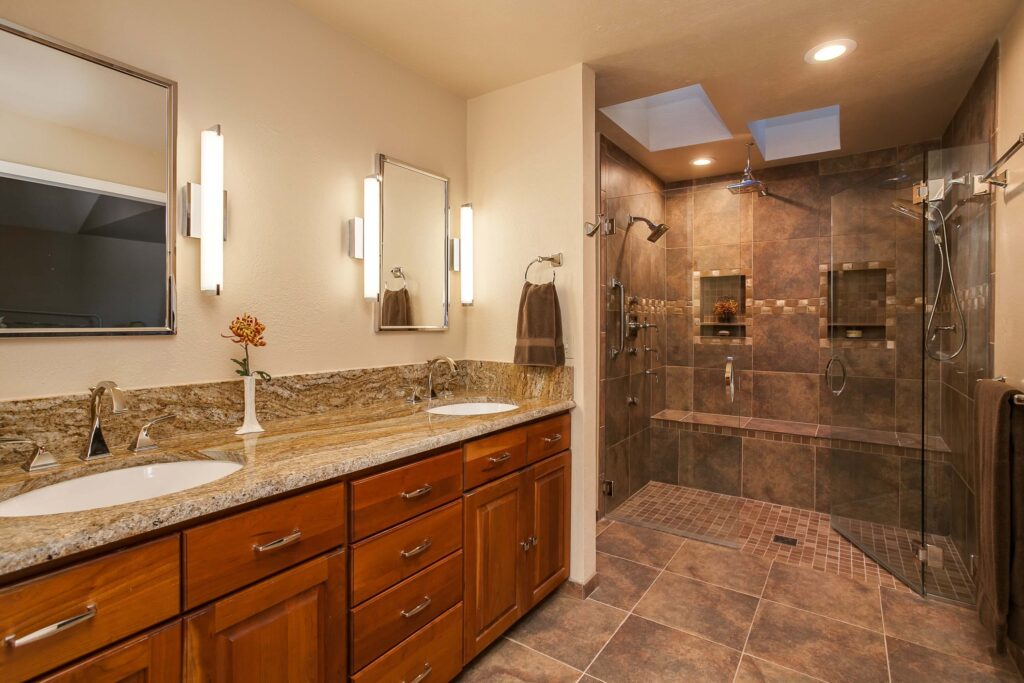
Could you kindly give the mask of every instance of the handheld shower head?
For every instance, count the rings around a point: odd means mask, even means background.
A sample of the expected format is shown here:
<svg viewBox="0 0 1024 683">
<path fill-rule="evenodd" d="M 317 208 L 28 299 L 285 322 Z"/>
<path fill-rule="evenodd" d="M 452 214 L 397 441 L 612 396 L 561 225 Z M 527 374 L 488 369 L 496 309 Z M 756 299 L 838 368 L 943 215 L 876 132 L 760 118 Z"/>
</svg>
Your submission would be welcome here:
<svg viewBox="0 0 1024 683">
<path fill-rule="evenodd" d="M 648 218 L 630 215 L 628 219 L 627 229 L 636 222 L 645 222 L 651 231 L 651 234 L 646 238 L 651 242 L 655 242 L 663 236 L 670 228 L 668 225 L 662 223 L 660 224 L 656 224 Z"/>
<path fill-rule="evenodd" d="M 743 177 L 739 182 L 727 185 L 727 189 L 734 194 L 742 194 L 756 192 L 763 197 L 768 195 L 767 188 L 763 182 L 753 177 L 751 163 L 751 148 L 754 143 L 747 143 L 747 161 L 746 166 L 743 172 Z"/>
</svg>

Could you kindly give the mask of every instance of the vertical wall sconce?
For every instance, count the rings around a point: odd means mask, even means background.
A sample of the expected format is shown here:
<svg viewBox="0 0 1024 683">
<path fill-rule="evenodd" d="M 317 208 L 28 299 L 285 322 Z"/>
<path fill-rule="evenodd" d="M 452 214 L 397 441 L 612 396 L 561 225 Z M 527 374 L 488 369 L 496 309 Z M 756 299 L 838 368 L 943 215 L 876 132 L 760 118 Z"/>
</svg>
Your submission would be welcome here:
<svg viewBox="0 0 1024 683">
<path fill-rule="evenodd" d="M 376 175 L 365 177 L 364 184 L 364 205 L 362 221 L 363 225 L 364 285 L 364 298 L 376 300 L 380 291 L 380 182 Z"/>
<path fill-rule="evenodd" d="M 203 293 L 214 295 L 221 294 L 224 282 L 223 246 L 225 239 L 226 209 L 226 193 L 224 187 L 224 142 L 220 126 L 216 125 L 201 132 L 201 184 L 189 183 L 186 188 L 185 235 L 200 238 L 200 288 Z"/>
<path fill-rule="evenodd" d="M 462 305 L 472 305 L 474 298 L 474 263 L 473 256 L 474 234 L 474 221 L 473 206 L 470 202 L 461 206 L 460 211 L 459 268 L 460 272 L 461 300 Z"/>
</svg>

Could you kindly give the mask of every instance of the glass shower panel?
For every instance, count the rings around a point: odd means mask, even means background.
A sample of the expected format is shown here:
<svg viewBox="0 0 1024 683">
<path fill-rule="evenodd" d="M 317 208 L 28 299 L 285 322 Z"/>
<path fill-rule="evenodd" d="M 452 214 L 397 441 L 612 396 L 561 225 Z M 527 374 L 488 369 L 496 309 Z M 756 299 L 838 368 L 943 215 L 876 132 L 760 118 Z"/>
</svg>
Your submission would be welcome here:
<svg viewBox="0 0 1024 683">
<path fill-rule="evenodd" d="M 920 445 L 924 435 L 922 338 L 924 269 L 922 239 L 925 218 L 912 202 L 914 185 L 924 180 L 924 157 L 919 155 L 902 163 L 880 170 L 831 197 L 831 236 L 821 272 L 823 298 L 821 365 L 822 397 L 819 436 L 832 439 L 828 455 L 830 475 L 830 509 L 832 526 L 869 556 L 920 593 L 924 586 L 918 550 L 922 542 L 922 494 L 924 481 Z"/>
</svg>

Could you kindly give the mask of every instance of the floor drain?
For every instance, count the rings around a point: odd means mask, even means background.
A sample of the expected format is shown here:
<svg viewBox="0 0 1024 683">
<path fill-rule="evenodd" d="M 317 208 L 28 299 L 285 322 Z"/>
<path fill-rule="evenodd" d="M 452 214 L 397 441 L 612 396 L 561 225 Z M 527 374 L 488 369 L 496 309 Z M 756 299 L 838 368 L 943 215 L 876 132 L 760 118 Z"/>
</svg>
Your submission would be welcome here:
<svg viewBox="0 0 1024 683">
<path fill-rule="evenodd" d="M 796 546 L 798 542 L 796 538 L 775 534 L 772 542 L 792 546 Z"/>
</svg>

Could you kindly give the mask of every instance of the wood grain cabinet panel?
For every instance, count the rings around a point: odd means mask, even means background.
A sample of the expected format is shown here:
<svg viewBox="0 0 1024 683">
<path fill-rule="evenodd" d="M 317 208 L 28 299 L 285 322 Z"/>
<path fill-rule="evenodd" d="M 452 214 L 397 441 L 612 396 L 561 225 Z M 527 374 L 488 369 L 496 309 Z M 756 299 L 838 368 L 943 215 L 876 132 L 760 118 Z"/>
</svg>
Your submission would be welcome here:
<svg viewBox="0 0 1024 683">
<path fill-rule="evenodd" d="M 527 528 L 524 522 L 528 513 L 524 478 L 520 472 L 476 489 L 465 496 L 465 567 L 464 571 L 465 601 L 464 658 L 468 662 L 498 637 L 522 615 L 522 591 L 525 584 L 520 577 Z"/>
<path fill-rule="evenodd" d="M 531 547 L 525 555 L 525 571 L 521 574 L 525 583 L 524 592 L 527 601 L 523 610 L 531 609 L 569 577 L 571 471 L 571 456 L 569 450 L 560 454 L 533 465 L 524 472 L 530 509 L 527 525 Z"/>
<path fill-rule="evenodd" d="M 356 672 L 463 600 L 463 555 L 458 551 L 352 610 L 350 618 L 350 647 L 352 670 Z"/>
<path fill-rule="evenodd" d="M 467 443 L 464 447 L 465 472 L 464 483 L 467 490 L 472 489 L 489 481 L 493 481 L 518 470 L 526 465 L 526 428 L 516 428 Z"/>
<path fill-rule="evenodd" d="M 560 452 L 571 448 L 571 423 L 569 414 L 564 414 L 537 422 L 527 427 L 527 459 L 530 464 Z"/>
<path fill-rule="evenodd" d="M 446 683 L 458 675 L 462 667 L 462 655 L 461 640 L 463 617 L 461 603 L 444 614 L 351 678 L 354 683 L 377 683 L 382 682 L 411 683 L 415 681 L 425 683 Z"/>
<path fill-rule="evenodd" d="M 181 682 L 182 636 L 181 620 L 104 651 L 68 668 L 42 679 L 41 683 L 177 683 Z"/>
<path fill-rule="evenodd" d="M 463 489 L 462 476 L 462 452 L 457 450 L 364 478 L 356 480 L 351 485 L 352 513 L 352 541 L 357 541 L 460 497 Z"/>
<path fill-rule="evenodd" d="M 217 602 L 186 618 L 185 639 L 185 681 L 218 683 L 335 682 L 344 679 L 346 655 L 345 569 L 347 561 L 343 550 L 320 557 L 270 578 Z"/>
<path fill-rule="evenodd" d="M 345 543 L 345 484 L 336 484 L 275 502 L 184 531 L 185 571 L 185 606 L 190 609 Z"/>
<path fill-rule="evenodd" d="M 0 637 L 13 639 L 0 647 L 0 681 L 20 681 L 33 677 L 177 615 L 180 609 L 180 583 L 179 538 L 177 534 L 85 562 L 78 565 L 17 584 L 0 591 Z"/>
<path fill-rule="evenodd" d="M 351 546 L 352 578 L 351 598 L 353 605 L 359 604 L 462 547 L 463 504 L 461 499 Z"/>
</svg>

